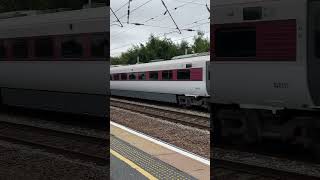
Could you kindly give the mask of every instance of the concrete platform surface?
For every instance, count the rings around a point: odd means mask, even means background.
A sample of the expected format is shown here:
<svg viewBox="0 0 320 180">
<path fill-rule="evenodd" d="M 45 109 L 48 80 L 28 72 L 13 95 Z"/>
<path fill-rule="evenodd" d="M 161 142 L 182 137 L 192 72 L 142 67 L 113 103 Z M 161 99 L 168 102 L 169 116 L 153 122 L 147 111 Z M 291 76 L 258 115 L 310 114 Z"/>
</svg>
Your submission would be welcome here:
<svg viewBox="0 0 320 180">
<path fill-rule="evenodd" d="M 128 179 L 204 179 L 210 179 L 210 165 L 204 163 L 172 150 L 155 143 L 147 139 L 143 138 L 111 124 L 110 148 L 111 158 L 111 179 L 119 179 L 133 177 Z M 123 171 L 122 175 L 118 174 Z"/>
</svg>

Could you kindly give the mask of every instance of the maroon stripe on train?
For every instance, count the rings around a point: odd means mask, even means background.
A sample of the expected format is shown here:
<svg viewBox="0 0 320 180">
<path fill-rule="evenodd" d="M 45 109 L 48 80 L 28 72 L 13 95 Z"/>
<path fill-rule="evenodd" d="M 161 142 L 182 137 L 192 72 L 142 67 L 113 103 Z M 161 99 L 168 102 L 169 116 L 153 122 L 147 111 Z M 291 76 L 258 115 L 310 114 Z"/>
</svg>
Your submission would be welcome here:
<svg viewBox="0 0 320 180">
<path fill-rule="evenodd" d="M 290 19 L 286 20 L 263 21 L 255 22 L 234 23 L 226 24 L 216 24 L 212 26 L 213 32 L 211 36 L 212 42 L 211 48 L 213 49 L 210 51 L 214 53 L 214 32 L 221 28 L 237 28 L 241 27 L 243 28 L 247 27 L 256 29 L 256 57 L 249 58 L 241 57 L 215 57 L 215 53 L 214 56 L 214 60 L 217 61 L 279 61 L 296 61 L 297 31 L 297 25 L 295 19 Z"/>
<path fill-rule="evenodd" d="M 102 58 L 102 57 L 97 58 L 93 57 L 91 57 L 91 36 L 100 35 L 106 35 L 106 33 L 104 32 L 97 32 L 95 33 L 85 33 L 73 34 L 55 35 L 41 36 L 21 37 L 4 39 L 0 39 L 2 41 L 3 41 L 6 48 L 6 53 L 7 57 L 5 58 L 1 58 L 0 61 L 37 61 L 45 59 L 49 61 L 74 61 L 78 60 L 81 61 L 85 61 L 89 59 L 95 61 L 107 61 L 107 57 Z M 63 58 L 61 52 L 61 44 L 64 37 L 72 37 L 72 36 L 77 38 L 80 39 L 82 47 L 83 47 L 83 56 L 80 58 Z M 35 49 L 34 45 L 35 43 L 35 39 L 40 37 L 41 38 L 49 37 L 52 38 L 54 43 L 53 48 L 53 57 L 51 58 L 39 58 L 35 57 Z M 13 57 L 12 46 L 12 42 L 17 39 L 24 39 L 28 41 L 28 58 L 15 58 Z"/>
<path fill-rule="evenodd" d="M 296 41 L 297 36 L 296 27 L 296 20 L 286 20 L 284 21 L 270 21 L 262 23 L 258 23 L 256 27 L 257 35 L 257 48 L 256 55 L 258 60 L 268 60 L 272 59 L 279 60 L 296 60 Z"/>
<path fill-rule="evenodd" d="M 162 71 L 158 71 L 158 80 L 160 80 L 161 82 L 162 78 Z"/>
<path fill-rule="evenodd" d="M 177 70 L 173 70 L 173 80 L 177 81 L 178 80 L 177 77 Z"/>
<path fill-rule="evenodd" d="M 146 80 L 149 80 L 149 72 L 147 70 L 146 75 Z"/>
<path fill-rule="evenodd" d="M 190 71 L 190 80 L 197 81 L 202 81 L 203 79 L 203 72 L 202 68 L 191 68 Z"/>
<path fill-rule="evenodd" d="M 189 68 L 190 72 L 190 79 L 188 80 L 178 80 L 177 77 L 177 73 L 178 69 L 174 69 L 170 71 L 172 71 L 172 79 L 170 80 L 165 80 L 168 81 L 202 81 L 203 79 L 203 68 Z M 143 73 L 147 74 L 146 75 L 146 79 L 144 80 L 140 80 L 138 77 L 140 72 L 134 72 L 134 73 L 136 76 L 135 80 L 130 80 L 129 78 L 129 74 L 131 73 L 126 73 L 127 75 L 127 80 L 122 80 L 121 78 L 118 80 L 115 81 L 147 81 L 151 80 L 149 78 L 150 71 L 147 71 Z M 163 80 L 162 75 L 162 71 L 166 71 L 165 70 L 162 70 L 158 71 L 151 71 L 154 72 L 158 72 L 158 80 L 156 81 L 161 81 Z M 114 80 L 114 76 L 119 75 L 117 76 L 121 76 L 122 73 L 118 73 L 114 74 L 111 74 Z M 185 70 L 187 70 L 186 68 Z"/>
</svg>

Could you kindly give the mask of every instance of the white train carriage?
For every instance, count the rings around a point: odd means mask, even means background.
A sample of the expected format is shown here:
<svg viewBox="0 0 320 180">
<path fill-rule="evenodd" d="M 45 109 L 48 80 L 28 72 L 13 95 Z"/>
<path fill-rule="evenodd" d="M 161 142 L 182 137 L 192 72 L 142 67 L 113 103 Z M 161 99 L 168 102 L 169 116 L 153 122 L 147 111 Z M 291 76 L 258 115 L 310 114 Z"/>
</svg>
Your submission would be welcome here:
<svg viewBox="0 0 320 180">
<path fill-rule="evenodd" d="M 212 113 L 212 118 L 215 135 L 215 143 L 219 143 L 221 139 L 231 137 L 239 137 L 247 142 L 258 142 L 264 139 L 279 139 L 285 142 L 312 147 L 319 146 L 320 119 L 318 115 L 320 104 L 320 13 L 320 1 L 310 0 L 235 0 L 231 1 L 215 0 L 212 4 L 212 29 L 213 55 L 210 66 L 211 78 L 211 102 L 215 109 Z"/>
<path fill-rule="evenodd" d="M 210 56 L 206 55 L 201 56 L 178 59 L 141 64 L 121 66 L 111 68 L 111 95 L 139 98 L 174 103 L 187 106 L 201 106 L 206 107 L 206 99 L 208 96 L 207 77 L 207 66 L 210 60 Z"/>
<path fill-rule="evenodd" d="M 30 108 L 101 117 L 106 117 L 108 107 L 106 101 L 107 92 L 106 88 L 109 84 L 105 77 L 109 74 L 108 49 L 109 33 L 108 6 L 83 9 L 79 10 L 45 13 L 39 11 L 35 11 L 31 14 L 22 16 L 17 13 L 8 13 L 0 19 L 0 79 L 1 103 L 13 106 L 18 106 Z"/>
</svg>

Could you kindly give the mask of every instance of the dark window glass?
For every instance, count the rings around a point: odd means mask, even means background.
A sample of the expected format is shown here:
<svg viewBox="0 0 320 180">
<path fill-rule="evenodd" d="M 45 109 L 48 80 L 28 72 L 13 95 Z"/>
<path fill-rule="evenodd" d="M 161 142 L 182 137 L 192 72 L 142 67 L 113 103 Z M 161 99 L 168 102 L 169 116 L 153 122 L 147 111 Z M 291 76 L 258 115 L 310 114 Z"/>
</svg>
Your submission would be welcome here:
<svg viewBox="0 0 320 180">
<path fill-rule="evenodd" d="M 4 45 L 4 42 L 2 41 L 0 41 L 0 58 L 6 58 L 6 49 Z"/>
<path fill-rule="evenodd" d="M 113 80 L 113 75 L 110 75 L 110 80 Z"/>
<path fill-rule="evenodd" d="M 216 31 L 214 36 L 215 38 L 215 53 L 217 57 L 255 57 L 256 55 L 256 32 L 255 28 L 236 28 L 228 29 L 230 28 L 226 28 L 224 29 L 220 29 Z"/>
<path fill-rule="evenodd" d="M 120 80 L 120 74 L 114 74 L 113 77 L 114 75 L 114 80 Z"/>
<path fill-rule="evenodd" d="M 26 40 L 15 40 L 12 45 L 13 57 L 18 58 L 27 58 L 28 56 L 28 41 Z"/>
<path fill-rule="evenodd" d="M 315 17 L 315 24 L 314 22 L 315 30 L 315 38 L 314 36 L 315 42 L 314 42 L 315 47 L 314 52 L 316 57 L 319 58 L 320 58 L 320 15 L 318 12 L 317 15 Z"/>
<path fill-rule="evenodd" d="M 315 50 L 314 53 L 315 51 L 315 56 L 318 58 L 320 58 L 320 30 L 317 30 L 315 33 Z"/>
<path fill-rule="evenodd" d="M 178 70 L 177 73 L 177 79 L 180 80 L 190 80 L 190 70 L 188 69 L 181 69 L 183 70 Z"/>
<path fill-rule="evenodd" d="M 154 72 L 149 72 L 149 80 L 158 80 L 158 72 L 156 71 L 152 71 Z"/>
<path fill-rule="evenodd" d="M 54 50 L 53 43 L 54 43 L 52 38 L 40 38 L 35 40 L 35 53 L 36 57 L 52 57 L 53 55 L 53 48 Z"/>
<path fill-rule="evenodd" d="M 162 79 L 165 80 L 172 80 L 173 78 L 173 72 L 170 70 L 166 70 L 168 71 L 162 71 Z"/>
<path fill-rule="evenodd" d="M 135 73 L 131 73 L 130 75 L 129 73 L 129 80 L 136 80 L 136 76 Z"/>
<path fill-rule="evenodd" d="M 247 7 L 243 9 L 243 19 L 246 20 L 258 20 L 262 18 L 262 7 Z"/>
<path fill-rule="evenodd" d="M 66 58 L 78 58 L 82 57 L 83 53 L 83 48 L 80 40 L 75 37 L 66 37 L 68 38 L 64 38 L 62 44 L 62 56 Z"/>
<path fill-rule="evenodd" d="M 145 80 L 146 78 L 146 73 L 144 72 L 140 72 L 138 75 L 138 79 L 141 80 Z"/>
<path fill-rule="evenodd" d="M 121 73 L 121 80 L 127 80 L 127 73 Z"/>
<path fill-rule="evenodd" d="M 105 54 L 107 46 L 107 39 L 105 35 L 93 35 L 91 38 L 91 56 L 96 57 L 106 57 L 106 54 Z"/>
<path fill-rule="evenodd" d="M 186 68 L 191 68 L 192 66 L 192 64 L 186 64 Z"/>
</svg>

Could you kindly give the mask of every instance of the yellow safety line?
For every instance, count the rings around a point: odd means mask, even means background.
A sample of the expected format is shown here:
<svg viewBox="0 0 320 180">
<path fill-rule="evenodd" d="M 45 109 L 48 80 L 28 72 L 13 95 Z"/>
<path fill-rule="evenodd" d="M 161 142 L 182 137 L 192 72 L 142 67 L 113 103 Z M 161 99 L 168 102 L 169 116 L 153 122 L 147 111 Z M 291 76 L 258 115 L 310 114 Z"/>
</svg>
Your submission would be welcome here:
<svg viewBox="0 0 320 180">
<path fill-rule="evenodd" d="M 130 166 L 135 169 L 146 177 L 151 180 L 158 180 L 158 179 L 140 167 L 133 162 L 121 155 L 115 151 L 111 149 L 110 148 L 110 153 L 127 164 Z"/>
</svg>

